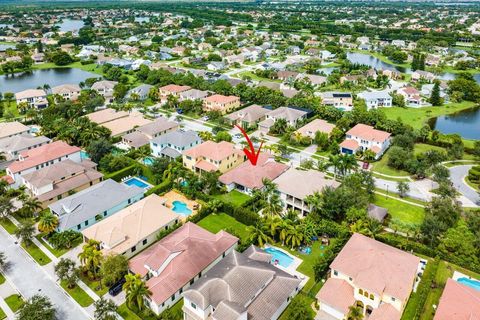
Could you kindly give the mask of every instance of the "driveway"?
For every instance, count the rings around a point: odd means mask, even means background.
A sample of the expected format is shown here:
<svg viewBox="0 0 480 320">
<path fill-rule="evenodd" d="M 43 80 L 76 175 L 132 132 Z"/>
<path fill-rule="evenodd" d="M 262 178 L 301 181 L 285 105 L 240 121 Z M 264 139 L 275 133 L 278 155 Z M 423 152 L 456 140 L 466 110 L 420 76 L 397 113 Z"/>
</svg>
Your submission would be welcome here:
<svg viewBox="0 0 480 320">
<path fill-rule="evenodd" d="M 5 254 L 10 264 L 8 270 L 5 275 L 21 294 L 28 299 L 37 293 L 49 297 L 57 311 L 57 315 L 58 319 L 73 320 L 81 320 L 90 319 L 86 311 L 73 301 L 49 276 L 46 272 L 27 255 L 24 250 L 20 248 L 20 245 L 15 243 L 16 240 L 2 228 L 0 228 L 0 248 Z"/>
<path fill-rule="evenodd" d="M 449 168 L 451 179 L 455 188 L 466 198 L 471 202 L 474 206 L 480 204 L 480 197 L 477 191 L 472 188 L 465 183 L 464 180 L 473 165 L 462 165 Z"/>
</svg>

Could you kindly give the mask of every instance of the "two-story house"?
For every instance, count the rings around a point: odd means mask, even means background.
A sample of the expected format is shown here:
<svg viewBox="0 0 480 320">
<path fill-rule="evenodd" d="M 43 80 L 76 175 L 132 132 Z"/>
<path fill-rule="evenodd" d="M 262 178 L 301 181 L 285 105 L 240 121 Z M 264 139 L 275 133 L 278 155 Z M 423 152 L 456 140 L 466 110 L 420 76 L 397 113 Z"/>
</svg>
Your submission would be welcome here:
<svg viewBox="0 0 480 320">
<path fill-rule="evenodd" d="M 40 89 L 29 89 L 15 93 L 15 97 L 17 105 L 25 103 L 31 108 L 42 109 L 48 107 L 47 94 L 44 90 Z"/>
<path fill-rule="evenodd" d="M 179 123 L 171 121 L 163 117 L 159 117 L 152 122 L 146 124 L 138 127 L 135 127 L 133 132 L 126 134 L 122 136 L 122 142 L 132 148 L 138 148 L 145 145 L 149 144 L 150 140 L 165 134 L 175 131 L 179 128 Z"/>
<path fill-rule="evenodd" d="M 229 142 L 223 141 L 219 142 L 207 141 L 201 144 L 184 151 L 182 157 L 184 167 L 197 173 L 218 171 L 224 173 L 232 169 L 245 161 L 245 156 L 242 150 L 235 148 L 235 145 Z"/>
<path fill-rule="evenodd" d="M 167 133 L 155 138 L 150 141 L 150 147 L 152 151 L 152 155 L 156 157 L 166 157 L 171 159 L 175 159 L 181 156 L 183 152 L 189 149 L 198 145 L 202 142 L 201 138 L 198 136 L 197 132 L 191 130 L 189 131 L 178 130 Z"/>
<path fill-rule="evenodd" d="M 362 151 L 371 150 L 375 154 L 375 158 L 379 159 L 388 148 L 390 146 L 391 134 L 387 132 L 375 129 L 373 127 L 363 124 L 358 124 L 346 132 L 346 138 L 340 145 L 340 152 L 343 154 L 354 154 L 358 151 Z"/>
<path fill-rule="evenodd" d="M 388 92 L 384 91 L 375 91 L 373 92 L 365 91 L 358 94 L 358 98 L 364 99 L 367 106 L 367 110 L 373 109 L 381 107 L 392 107 L 392 98 Z"/>
<path fill-rule="evenodd" d="M 112 102 L 113 100 L 114 87 L 119 83 L 115 81 L 102 80 L 96 82 L 92 85 L 91 89 L 95 91 L 99 94 L 105 98 L 105 102 L 108 103 Z"/>
<path fill-rule="evenodd" d="M 77 100 L 80 95 L 81 89 L 79 85 L 75 84 L 65 84 L 57 86 L 56 86 L 52 88 L 52 94 L 57 95 L 61 97 L 66 100 L 71 100 L 73 101 Z"/>
<path fill-rule="evenodd" d="M 316 297 L 320 307 L 316 317 L 320 319 L 335 319 L 342 320 L 347 319 L 350 306 L 359 307 L 366 319 L 377 319 L 400 320 L 403 311 L 413 290 L 418 277 L 417 275 L 421 270 L 421 263 L 418 257 L 365 236 L 355 233 L 340 252 L 330 266 L 330 277 L 324 284 Z"/>
<path fill-rule="evenodd" d="M 227 96 L 216 94 L 203 99 L 203 110 L 207 112 L 210 111 L 218 111 L 224 114 L 236 109 L 240 107 L 240 98 L 235 96 Z"/>
<path fill-rule="evenodd" d="M 269 132 L 271 128 L 278 119 L 282 119 L 286 120 L 288 126 L 297 127 L 298 123 L 307 118 L 308 112 L 304 110 L 299 109 L 290 107 L 280 107 L 265 114 L 267 118 L 259 123 L 259 129 L 263 132 Z"/>
</svg>

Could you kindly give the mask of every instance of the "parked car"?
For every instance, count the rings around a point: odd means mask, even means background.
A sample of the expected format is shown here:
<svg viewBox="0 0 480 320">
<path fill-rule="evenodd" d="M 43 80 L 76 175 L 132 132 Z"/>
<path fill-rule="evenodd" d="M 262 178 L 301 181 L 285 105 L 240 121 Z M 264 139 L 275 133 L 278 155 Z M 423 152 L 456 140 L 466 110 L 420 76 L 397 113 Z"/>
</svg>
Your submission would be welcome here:
<svg viewBox="0 0 480 320">
<path fill-rule="evenodd" d="M 124 277 L 123 276 L 120 280 L 111 287 L 110 287 L 109 291 L 110 295 L 115 296 L 119 294 L 122 291 L 123 285 L 125 282 L 126 281 Z"/>
</svg>

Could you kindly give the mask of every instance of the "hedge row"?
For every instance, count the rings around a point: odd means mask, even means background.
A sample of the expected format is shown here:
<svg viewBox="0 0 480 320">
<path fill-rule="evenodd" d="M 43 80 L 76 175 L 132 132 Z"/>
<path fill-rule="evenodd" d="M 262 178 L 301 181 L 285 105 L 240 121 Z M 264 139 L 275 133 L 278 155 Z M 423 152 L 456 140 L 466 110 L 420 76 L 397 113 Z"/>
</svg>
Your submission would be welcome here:
<svg viewBox="0 0 480 320">
<path fill-rule="evenodd" d="M 158 185 L 153 187 L 146 192 L 145 196 L 150 196 L 148 195 L 155 194 L 160 195 L 171 189 L 172 183 L 169 179 L 167 179 Z"/>
<path fill-rule="evenodd" d="M 104 176 L 104 180 L 111 179 L 116 180 L 114 181 L 120 182 L 122 178 L 133 175 L 134 173 L 134 171 L 137 166 L 137 164 L 134 164 L 129 166 L 115 172 L 108 174 Z"/>
</svg>

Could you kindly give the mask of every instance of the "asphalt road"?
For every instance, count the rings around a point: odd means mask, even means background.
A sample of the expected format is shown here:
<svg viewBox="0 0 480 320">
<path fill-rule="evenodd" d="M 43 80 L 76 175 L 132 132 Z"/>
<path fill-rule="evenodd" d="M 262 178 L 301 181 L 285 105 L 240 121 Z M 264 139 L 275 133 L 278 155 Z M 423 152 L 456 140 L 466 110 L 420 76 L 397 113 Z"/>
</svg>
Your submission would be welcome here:
<svg viewBox="0 0 480 320">
<path fill-rule="evenodd" d="M 477 191 L 473 189 L 464 182 L 464 178 L 468 175 L 468 172 L 472 165 L 460 165 L 462 166 L 457 166 L 449 168 L 451 177 L 451 181 L 452 181 L 455 188 L 465 196 L 469 200 L 476 204 L 480 204 L 480 197 Z"/>
<path fill-rule="evenodd" d="M 36 294 L 40 294 L 49 297 L 57 312 L 57 318 L 63 320 L 85 320 L 90 318 L 84 309 L 83 309 L 68 296 L 40 266 L 31 259 L 19 245 L 15 243 L 16 239 L 10 235 L 2 228 L 0 228 L 0 250 L 4 252 L 9 263 L 9 267 L 5 274 L 7 278 L 25 298 L 29 298 Z"/>
</svg>

